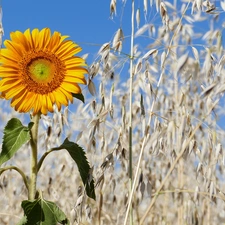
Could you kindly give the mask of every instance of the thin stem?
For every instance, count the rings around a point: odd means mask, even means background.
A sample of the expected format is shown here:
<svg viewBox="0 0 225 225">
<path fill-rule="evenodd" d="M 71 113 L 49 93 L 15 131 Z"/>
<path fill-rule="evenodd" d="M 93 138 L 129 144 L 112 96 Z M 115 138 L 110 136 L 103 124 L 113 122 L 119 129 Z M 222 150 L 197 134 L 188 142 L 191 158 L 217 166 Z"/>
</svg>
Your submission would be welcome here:
<svg viewBox="0 0 225 225">
<path fill-rule="evenodd" d="M 196 191 L 195 190 L 183 189 L 176 189 L 174 190 L 165 190 L 155 193 L 152 194 L 152 197 L 156 195 L 162 195 L 170 193 L 191 193 L 195 194 Z M 197 193 L 198 195 L 207 196 L 210 198 L 211 197 L 217 198 L 222 200 L 225 201 L 225 196 L 221 194 L 222 195 L 216 194 L 212 194 L 211 196 L 209 192 L 198 191 Z"/>
<path fill-rule="evenodd" d="M 18 172 L 22 177 L 25 185 L 28 191 L 29 189 L 28 181 L 26 177 L 26 176 L 23 172 L 22 170 L 15 166 L 8 166 L 0 169 L 0 174 L 1 174 L 6 171 L 9 170 L 14 170 Z"/>
<path fill-rule="evenodd" d="M 44 160 L 47 156 L 49 154 L 54 151 L 62 150 L 64 148 L 60 147 L 56 147 L 52 148 L 45 152 L 40 159 L 37 164 L 37 174 L 40 169 L 42 165 Z"/>
<path fill-rule="evenodd" d="M 124 224 L 125 225 L 126 225 L 128 217 L 129 211 L 130 207 L 131 209 L 132 197 L 134 193 L 135 187 L 135 185 L 134 185 L 137 181 L 137 177 L 138 177 L 137 175 L 139 170 L 139 166 L 136 171 L 136 172 L 133 183 L 133 187 L 132 187 L 128 202 L 128 205 L 125 217 Z M 143 152 L 146 140 L 148 140 L 149 137 L 149 133 L 148 135 L 144 137 L 143 144 L 142 143 L 141 153 Z M 139 158 L 138 165 L 140 165 L 140 162 L 142 158 L 140 156 Z"/>
<path fill-rule="evenodd" d="M 149 138 L 150 136 L 149 130 L 151 124 L 153 113 L 154 115 L 153 110 L 156 102 L 158 89 L 161 83 L 162 78 L 164 74 L 166 58 L 167 58 L 170 52 L 170 49 L 172 45 L 174 39 L 179 29 L 178 29 L 185 14 L 187 10 L 190 3 L 190 1 L 189 1 L 183 13 L 176 30 L 170 41 L 170 43 L 166 53 L 166 57 L 164 61 L 163 60 L 162 70 L 158 81 L 157 84 L 155 98 L 154 98 L 151 106 L 149 119 L 148 124 L 148 126 L 146 130 L 146 134 L 144 137 L 141 150 L 139 155 L 137 167 L 135 174 L 134 181 L 133 179 L 132 189 L 129 197 L 128 204 L 128 205 L 124 222 L 124 225 L 126 225 L 129 209 L 131 208 L 132 198 L 137 180 L 141 162 L 144 149 L 146 142 Z"/>
<path fill-rule="evenodd" d="M 133 51 L 134 44 L 134 0 L 132 0 L 132 6 L 131 25 L 131 41 L 130 60 L 130 96 L 129 103 L 130 107 L 129 114 L 129 172 L 130 190 L 130 194 L 131 196 L 132 184 L 132 108 L 133 88 L 133 68 L 134 50 Z M 130 225 L 134 224 L 133 223 L 133 210 L 131 206 L 130 208 Z"/>
<path fill-rule="evenodd" d="M 54 151 L 62 150 L 64 148 L 60 147 L 56 147 L 52 148 L 45 152 L 40 159 L 37 164 L 37 174 L 40 169 L 42 165 L 44 160 L 47 156 L 49 154 Z"/>
<path fill-rule="evenodd" d="M 38 146 L 38 131 L 40 116 L 41 114 L 39 113 L 34 116 L 33 116 L 31 121 L 34 123 L 32 128 L 31 131 L 31 138 L 30 142 L 31 148 L 30 169 L 30 176 L 29 193 L 29 197 L 28 195 L 29 200 L 34 200 L 35 198 L 36 193 L 36 189 L 37 171 L 38 173 L 37 164 Z"/>
<path fill-rule="evenodd" d="M 129 114 L 129 177 L 132 182 L 132 107 L 133 89 L 133 54 L 134 36 L 134 0 L 132 0 L 132 28 L 131 41 L 131 45 L 130 62 L 130 94 L 129 103 L 130 107 Z"/>
<path fill-rule="evenodd" d="M 38 162 L 37 167 L 37 173 L 39 171 L 45 158 L 47 157 L 47 155 L 54 151 L 59 150 L 61 149 L 58 148 L 53 148 L 49 150 L 44 153 Z"/>
</svg>

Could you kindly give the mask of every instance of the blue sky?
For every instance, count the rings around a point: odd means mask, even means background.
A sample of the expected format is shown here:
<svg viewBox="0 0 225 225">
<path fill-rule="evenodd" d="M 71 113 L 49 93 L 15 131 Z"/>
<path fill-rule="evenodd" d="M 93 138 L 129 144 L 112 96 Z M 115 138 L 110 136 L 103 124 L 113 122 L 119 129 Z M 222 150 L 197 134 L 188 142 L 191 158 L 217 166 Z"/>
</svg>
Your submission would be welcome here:
<svg viewBox="0 0 225 225">
<path fill-rule="evenodd" d="M 115 33 L 120 26 L 122 27 L 125 37 L 130 35 L 131 25 L 130 26 L 131 1 L 127 0 L 127 4 L 122 9 L 122 0 L 117 0 L 117 16 L 112 19 L 110 17 L 110 0 L 68 0 L 64 1 L 44 0 L 33 1 L 29 0 L 24 0 L 20 1 L 16 0 L 0 0 L 3 10 L 3 19 L 4 35 L 3 40 L 8 39 L 11 31 L 19 30 L 24 31 L 28 28 L 37 28 L 41 29 L 48 26 L 53 31 L 58 31 L 65 35 L 69 35 L 71 39 L 81 45 L 84 51 L 80 54 L 90 53 L 89 60 L 93 60 L 98 50 L 102 44 L 111 40 L 112 40 Z M 148 8 L 148 15 L 146 19 L 141 16 L 141 22 L 142 26 L 146 22 L 150 22 L 156 24 L 161 23 L 160 15 L 156 11 L 154 6 L 151 10 L 149 5 Z M 197 29 L 206 30 L 208 26 L 207 21 L 204 23 L 200 23 Z M 143 10 L 143 0 L 137 0 L 134 7 L 138 7 Z M 129 53 L 129 38 L 124 44 L 125 45 L 127 53 Z M 148 38 L 142 46 L 145 48 L 150 41 Z M 182 2 L 179 0 L 178 5 Z M 219 6 L 218 2 L 215 3 Z"/>
<path fill-rule="evenodd" d="M 64 1 L 42 0 L 35 1 L 25 0 L 21 1 L 9 0 L 2 0 L 1 2 L 3 10 L 3 19 L 4 35 L 3 39 L 8 39 L 11 31 L 19 30 L 24 31 L 28 28 L 37 28 L 41 29 L 48 26 L 53 31 L 58 31 L 65 35 L 69 35 L 72 40 L 78 43 L 82 46 L 83 50 L 82 54 L 89 53 L 93 54 L 99 50 L 100 45 L 112 39 L 114 34 L 119 27 L 117 22 L 118 18 L 110 19 L 109 0 L 100 0 L 96 1 L 92 0 L 68 0 Z M 125 15 L 122 22 L 126 23 L 127 18 Z M 131 10 L 126 6 L 126 12 Z M 93 43 L 91 44 L 85 44 L 87 43 Z M 129 16 L 128 18 L 130 22 Z"/>
</svg>

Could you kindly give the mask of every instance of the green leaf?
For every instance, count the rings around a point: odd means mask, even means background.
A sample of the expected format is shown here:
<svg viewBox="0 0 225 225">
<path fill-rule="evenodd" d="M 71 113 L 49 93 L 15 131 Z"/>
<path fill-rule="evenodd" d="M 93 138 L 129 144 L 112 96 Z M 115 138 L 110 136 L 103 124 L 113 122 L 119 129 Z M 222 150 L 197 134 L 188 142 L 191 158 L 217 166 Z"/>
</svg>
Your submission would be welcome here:
<svg viewBox="0 0 225 225">
<path fill-rule="evenodd" d="M 4 130 L 4 132 L 2 150 L 0 154 L 0 166 L 5 162 L 9 160 L 18 150 L 20 147 L 28 141 L 30 140 L 30 130 L 32 126 L 32 124 L 29 124 L 29 128 L 22 125 L 21 121 L 20 120 L 16 118 L 12 118 L 7 124 Z"/>
<path fill-rule="evenodd" d="M 72 93 L 72 95 L 75 99 L 76 98 L 84 103 L 85 103 L 85 100 L 83 94 L 81 93 L 78 94 Z"/>
<path fill-rule="evenodd" d="M 27 222 L 27 217 L 25 215 L 19 222 L 19 223 L 16 224 L 18 225 L 25 225 Z"/>
<path fill-rule="evenodd" d="M 25 216 L 24 217 L 20 222 L 19 224 L 22 225 L 56 225 L 59 223 L 65 225 L 69 225 L 70 223 L 63 211 L 57 206 L 54 202 L 48 201 L 42 198 L 33 201 L 27 200 L 23 201 L 21 205 L 24 211 Z"/>
<path fill-rule="evenodd" d="M 90 169 L 91 169 L 86 157 L 85 151 L 77 144 L 73 142 L 71 142 L 66 138 L 64 142 L 59 148 L 63 148 L 67 150 L 68 151 L 70 155 L 76 163 L 78 167 L 79 172 L 85 187 L 87 195 L 91 198 L 94 199 L 96 198 L 95 193 L 94 186 L 94 182 L 92 178 L 90 181 Z"/>
</svg>

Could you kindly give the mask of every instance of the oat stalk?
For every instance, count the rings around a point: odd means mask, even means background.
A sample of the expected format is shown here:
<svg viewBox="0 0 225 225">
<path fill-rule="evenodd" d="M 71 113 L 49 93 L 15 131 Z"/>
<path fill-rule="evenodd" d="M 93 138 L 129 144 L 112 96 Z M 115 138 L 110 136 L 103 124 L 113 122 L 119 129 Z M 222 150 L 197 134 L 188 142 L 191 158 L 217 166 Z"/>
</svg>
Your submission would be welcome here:
<svg viewBox="0 0 225 225">
<path fill-rule="evenodd" d="M 165 190 L 152 194 L 153 195 L 151 196 L 160 195 L 171 193 L 190 193 L 195 194 L 196 190 L 182 189 L 178 189 L 180 188 L 173 190 Z M 210 196 L 210 193 L 202 191 L 198 191 L 197 194 L 200 195 L 211 198 L 212 197 L 220 199 L 224 201 L 225 201 L 225 197 L 220 191 L 220 195 L 218 194 L 212 194 L 212 196 Z"/>
<path fill-rule="evenodd" d="M 131 197 L 132 193 L 132 182 L 133 184 L 132 177 L 132 137 L 132 110 L 133 88 L 133 75 L 134 77 L 133 70 L 134 50 L 134 0 L 132 0 L 132 5 L 131 24 L 131 40 L 130 59 L 130 87 L 129 108 L 129 175 L 130 189 L 129 193 Z M 131 206 L 130 208 L 130 225 L 134 224 L 133 223 L 133 210 Z"/>
<path fill-rule="evenodd" d="M 144 222 L 153 205 L 155 204 L 156 200 L 158 197 L 161 190 L 165 184 L 167 180 L 171 174 L 178 162 L 180 160 L 184 153 L 186 149 L 189 145 L 191 140 L 192 140 L 194 136 L 201 126 L 203 122 L 204 119 L 210 114 L 214 107 L 214 105 L 209 112 L 205 117 L 202 121 L 197 124 L 187 140 L 187 142 L 183 145 L 181 150 L 174 161 L 165 177 L 162 181 L 151 202 L 145 213 L 141 219 L 140 221 L 140 225 L 142 225 Z"/>
<path fill-rule="evenodd" d="M 137 182 L 140 166 L 145 145 L 147 140 L 149 139 L 150 135 L 148 132 L 144 137 L 140 153 L 134 179 L 133 182 L 131 192 L 129 196 L 128 205 L 125 217 L 124 224 L 125 225 L 126 225 L 127 220 L 128 216 L 128 213 L 132 204 L 132 199 L 135 189 L 135 187 Z M 190 2 L 191 1 L 189 1 L 183 13 L 176 30 L 173 35 L 170 42 L 167 50 L 165 59 L 162 66 L 162 70 L 158 81 L 156 90 L 158 89 L 161 83 L 162 78 L 164 73 L 166 58 L 167 58 L 170 52 L 170 49 L 172 45 L 175 36 L 176 36 L 179 29 L 179 27 L 184 16 L 189 6 Z M 148 122 L 148 126 L 150 126 L 152 118 L 154 106 L 155 106 L 157 94 L 157 91 L 156 92 L 155 97 L 153 100 L 150 111 L 149 121 Z"/>
</svg>

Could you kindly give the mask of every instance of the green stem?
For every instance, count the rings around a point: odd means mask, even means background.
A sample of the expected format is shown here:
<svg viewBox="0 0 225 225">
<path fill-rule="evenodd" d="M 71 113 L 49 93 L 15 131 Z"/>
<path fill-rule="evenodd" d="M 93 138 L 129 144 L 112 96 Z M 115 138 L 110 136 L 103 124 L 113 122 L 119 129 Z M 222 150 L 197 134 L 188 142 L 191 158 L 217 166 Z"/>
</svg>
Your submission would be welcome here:
<svg viewBox="0 0 225 225">
<path fill-rule="evenodd" d="M 47 157 L 47 155 L 54 151 L 61 150 L 61 148 L 53 148 L 49 150 L 44 153 L 40 159 L 37 165 L 37 173 L 39 171 L 45 158 Z"/>
<path fill-rule="evenodd" d="M 37 168 L 37 164 L 38 146 L 38 131 L 40 116 L 41 114 L 39 113 L 32 117 L 33 126 L 31 130 L 31 138 L 30 142 L 31 148 L 30 169 L 30 176 L 29 193 L 29 197 L 28 195 L 29 200 L 34 200 L 35 198 L 36 192 L 36 188 L 37 172 L 38 172 Z"/>
<path fill-rule="evenodd" d="M 9 170 L 14 170 L 18 172 L 22 177 L 25 185 L 28 191 L 29 189 L 28 181 L 26 177 L 26 176 L 23 172 L 22 170 L 15 166 L 8 166 L 0 169 L 0 174 L 1 174 L 6 171 Z"/>
</svg>

